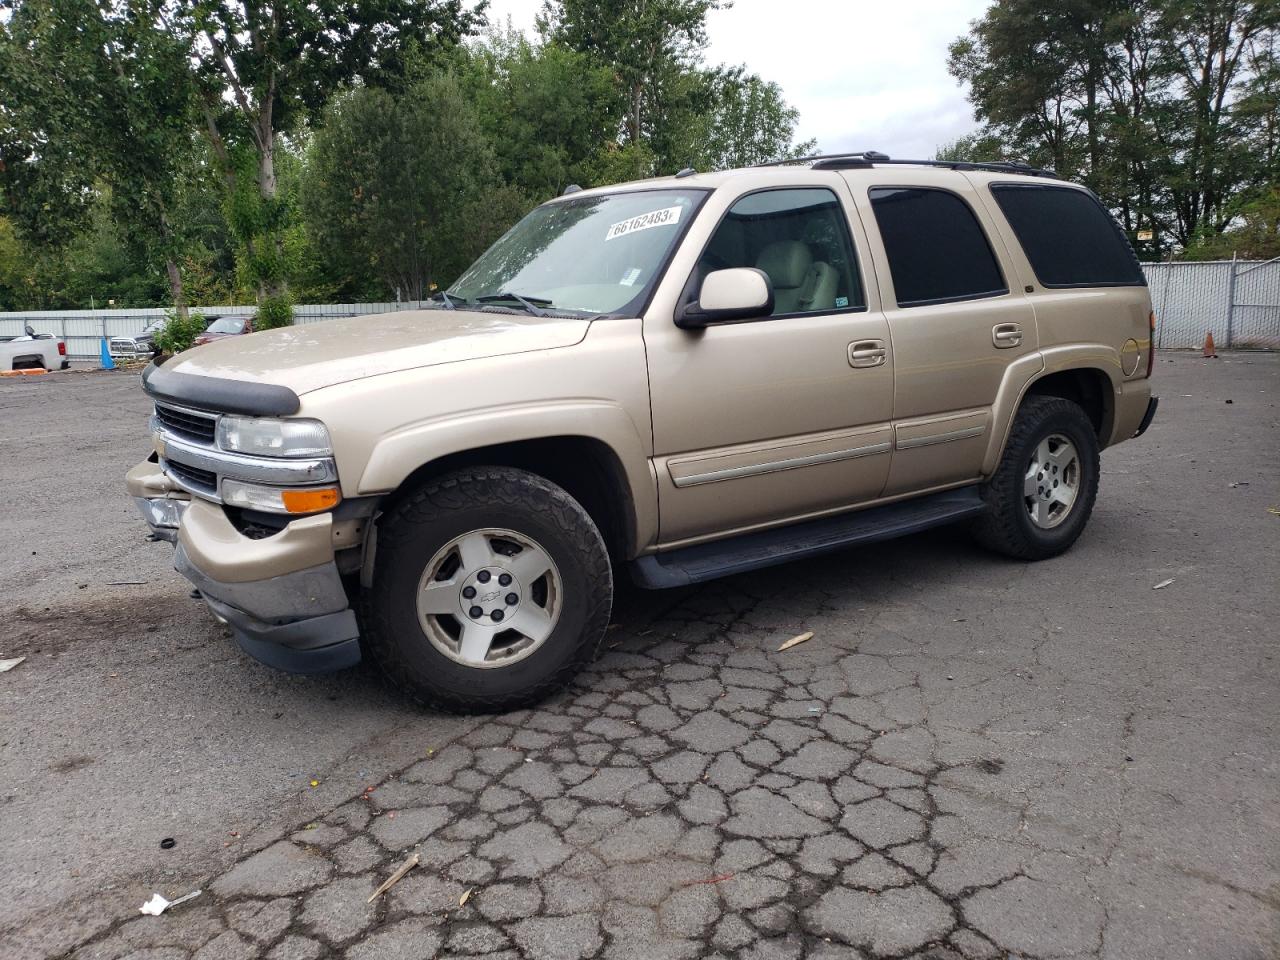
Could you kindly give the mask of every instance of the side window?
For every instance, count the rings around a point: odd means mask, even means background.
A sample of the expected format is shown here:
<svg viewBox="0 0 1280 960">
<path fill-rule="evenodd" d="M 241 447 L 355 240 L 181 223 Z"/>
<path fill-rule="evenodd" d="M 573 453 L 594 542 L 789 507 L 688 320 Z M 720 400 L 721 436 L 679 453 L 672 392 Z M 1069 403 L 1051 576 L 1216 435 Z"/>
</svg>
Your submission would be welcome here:
<svg viewBox="0 0 1280 960">
<path fill-rule="evenodd" d="M 1002 295 L 1009 291 L 987 238 L 969 205 L 957 195 L 940 189 L 884 187 L 871 189 L 870 198 L 888 259 L 898 306 L 905 307 Z"/>
<path fill-rule="evenodd" d="M 721 221 L 697 265 L 691 279 L 695 297 L 705 275 L 716 270 L 739 267 L 757 267 L 770 277 L 775 297 L 774 316 L 866 308 L 846 218 L 835 193 L 824 188 L 787 188 L 753 193 L 738 200 Z"/>
<path fill-rule="evenodd" d="M 1028 184 L 994 184 L 990 190 L 1013 230 L 1041 284 L 1047 287 L 1143 285 L 1145 280 L 1131 247 L 1111 216 L 1092 195 L 1078 189 Z"/>
</svg>

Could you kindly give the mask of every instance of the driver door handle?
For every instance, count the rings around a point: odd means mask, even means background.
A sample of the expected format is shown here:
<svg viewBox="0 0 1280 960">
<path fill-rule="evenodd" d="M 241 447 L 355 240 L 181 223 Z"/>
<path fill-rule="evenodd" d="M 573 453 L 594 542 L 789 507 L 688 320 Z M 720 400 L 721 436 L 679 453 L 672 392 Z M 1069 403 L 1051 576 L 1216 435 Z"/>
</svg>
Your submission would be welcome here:
<svg viewBox="0 0 1280 960">
<path fill-rule="evenodd" d="M 849 344 L 847 349 L 848 359 L 851 366 L 855 368 L 874 367 L 882 365 L 886 362 L 887 353 L 884 341 L 876 339 L 857 341 Z"/>
</svg>

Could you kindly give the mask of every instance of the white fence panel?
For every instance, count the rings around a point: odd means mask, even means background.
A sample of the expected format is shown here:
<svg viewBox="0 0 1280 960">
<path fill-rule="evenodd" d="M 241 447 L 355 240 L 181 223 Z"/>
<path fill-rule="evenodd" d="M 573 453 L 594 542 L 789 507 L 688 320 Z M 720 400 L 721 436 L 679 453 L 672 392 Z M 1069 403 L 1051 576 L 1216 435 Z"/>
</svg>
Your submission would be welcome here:
<svg viewBox="0 0 1280 960">
<path fill-rule="evenodd" d="M 1212 261 L 1143 264 L 1157 318 L 1157 346 L 1164 349 L 1200 348 L 1207 332 L 1212 332 L 1219 348 L 1280 349 L 1280 262 Z M 69 357 L 82 360 L 99 358 L 102 337 L 137 336 L 153 319 L 166 315 L 166 308 L 65 311 L 26 311 L 0 314 L 0 335 L 21 335 L 27 323 L 37 331 L 65 338 Z M 424 302 L 387 302 L 379 303 L 309 304 L 294 306 L 294 324 L 310 324 L 328 319 L 422 308 Z M 191 307 L 207 317 L 251 316 L 256 309 L 251 305 L 215 305 Z"/>
</svg>

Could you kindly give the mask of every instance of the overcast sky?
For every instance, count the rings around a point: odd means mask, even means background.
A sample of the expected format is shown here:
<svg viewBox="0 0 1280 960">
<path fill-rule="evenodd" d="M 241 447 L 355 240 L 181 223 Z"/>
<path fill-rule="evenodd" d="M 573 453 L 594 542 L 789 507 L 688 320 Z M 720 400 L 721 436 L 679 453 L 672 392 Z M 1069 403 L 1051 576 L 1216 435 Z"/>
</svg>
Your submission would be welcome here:
<svg viewBox="0 0 1280 960">
<path fill-rule="evenodd" d="M 988 6 L 988 0 L 890 0 L 880 3 L 852 0 L 737 0 L 732 8 L 710 14 L 708 62 L 746 65 L 752 71 L 781 85 L 787 100 L 800 110 L 798 140 L 816 138 L 823 153 L 872 148 L 898 157 L 931 158 L 937 147 L 973 130 L 976 125 L 963 91 L 946 71 L 946 48 Z M 542 0 L 490 0 L 491 23 L 510 16 L 515 26 L 530 31 Z"/>
</svg>

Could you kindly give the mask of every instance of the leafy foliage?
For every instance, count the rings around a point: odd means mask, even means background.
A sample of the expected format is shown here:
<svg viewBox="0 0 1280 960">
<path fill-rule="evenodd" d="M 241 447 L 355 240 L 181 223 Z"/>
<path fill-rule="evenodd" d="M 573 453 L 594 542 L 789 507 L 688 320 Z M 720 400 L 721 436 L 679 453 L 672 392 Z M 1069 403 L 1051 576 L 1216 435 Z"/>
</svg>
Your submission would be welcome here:
<svg viewBox="0 0 1280 960">
<path fill-rule="evenodd" d="M 1089 184 L 1108 202 L 1143 255 L 1157 258 L 1169 249 L 1209 250 L 1212 239 L 1237 226 L 1246 209 L 1268 194 L 1276 180 L 1277 136 L 1280 131 L 1280 66 L 1276 48 L 1280 6 L 1272 0 L 1075 0 L 1050 6 L 1031 0 L 998 0 L 950 50 L 950 70 L 968 85 L 976 114 L 986 125 L 977 142 L 965 144 L 1002 157 L 1027 159 Z M 1137 241 L 1138 230 L 1153 230 L 1154 241 Z"/>
<path fill-rule="evenodd" d="M 285 321 L 291 302 L 313 300 L 421 297 L 451 279 L 526 210 L 574 183 L 589 186 L 675 171 L 687 165 L 707 169 L 794 154 L 795 113 L 775 86 L 741 68 L 704 68 L 707 12 L 729 5 L 723 0 L 546 0 L 538 39 L 483 27 L 482 4 L 450 0 L 9 0 L 0 37 L 0 304 L 59 307 L 113 299 L 119 304 L 259 302 L 259 326 Z"/>
<path fill-rule="evenodd" d="M 202 314 L 194 312 L 184 316 L 176 312 L 172 312 L 167 315 L 165 323 L 153 338 L 154 345 L 161 353 L 172 355 L 191 348 L 196 337 L 205 330 L 208 322 Z"/>
</svg>

